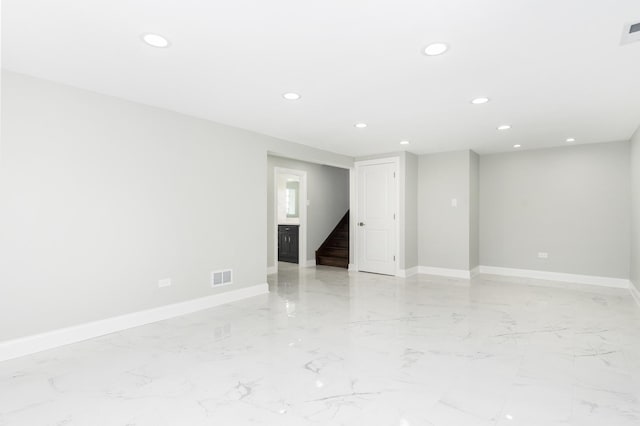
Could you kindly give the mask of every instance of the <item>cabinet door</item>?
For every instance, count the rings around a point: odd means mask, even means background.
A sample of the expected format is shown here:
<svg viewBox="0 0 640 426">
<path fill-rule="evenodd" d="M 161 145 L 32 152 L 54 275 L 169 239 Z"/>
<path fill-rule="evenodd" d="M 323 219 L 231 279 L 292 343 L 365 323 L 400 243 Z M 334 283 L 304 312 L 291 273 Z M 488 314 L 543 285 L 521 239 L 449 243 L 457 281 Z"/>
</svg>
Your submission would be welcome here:
<svg viewBox="0 0 640 426">
<path fill-rule="evenodd" d="M 288 241 L 286 232 L 281 228 L 278 233 L 278 261 L 286 261 L 289 252 Z"/>
<path fill-rule="evenodd" d="M 296 228 L 293 228 L 290 234 L 290 252 L 292 260 L 292 262 L 297 263 L 299 262 L 299 248 L 298 227 L 294 227 Z"/>
<path fill-rule="evenodd" d="M 283 262 L 298 263 L 298 227 L 296 226 L 280 225 L 278 229 L 278 260 Z"/>
</svg>

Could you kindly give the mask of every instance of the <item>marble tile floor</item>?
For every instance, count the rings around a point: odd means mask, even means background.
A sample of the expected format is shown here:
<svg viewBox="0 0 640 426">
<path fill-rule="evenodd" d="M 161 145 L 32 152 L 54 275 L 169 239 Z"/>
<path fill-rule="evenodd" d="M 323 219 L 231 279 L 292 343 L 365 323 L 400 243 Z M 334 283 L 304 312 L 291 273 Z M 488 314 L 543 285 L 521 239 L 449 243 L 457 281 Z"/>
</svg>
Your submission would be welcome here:
<svg viewBox="0 0 640 426">
<path fill-rule="evenodd" d="M 640 309 L 625 290 L 480 275 L 471 282 L 424 275 L 404 279 L 323 267 L 302 269 L 283 264 L 279 274 L 269 277 L 270 294 L 9 361 L 0 363 L 0 426 L 222 425 L 477 426 L 536 425 L 617 426 L 640 425 Z"/>
</svg>

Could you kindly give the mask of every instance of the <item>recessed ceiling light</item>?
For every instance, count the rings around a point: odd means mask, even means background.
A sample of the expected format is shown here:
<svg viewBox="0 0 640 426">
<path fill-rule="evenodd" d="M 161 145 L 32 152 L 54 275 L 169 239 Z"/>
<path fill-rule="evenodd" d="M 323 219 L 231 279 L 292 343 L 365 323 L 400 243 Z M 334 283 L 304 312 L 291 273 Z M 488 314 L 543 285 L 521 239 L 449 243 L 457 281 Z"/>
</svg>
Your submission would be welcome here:
<svg viewBox="0 0 640 426">
<path fill-rule="evenodd" d="M 513 145 L 513 148 L 519 148 L 522 146 L 520 144 L 517 144 Z"/>
<path fill-rule="evenodd" d="M 480 98 L 476 98 L 471 101 L 472 104 L 477 104 L 475 105 L 484 104 L 488 102 L 489 102 L 489 98 L 483 97 L 478 97 Z"/>
<path fill-rule="evenodd" d="M 410 142 L 406 140 L 404 140 L 399 143 L 402 145 L 408 145 Z"/>
<path fill-rule="evenodd" d="M 503 130 L 507 130 L 511 129 L 511 126 L 509 125 L 500 125 L 497 129 L 502 131 Z"/>
<path fill-rule="evenodd" d="M 566 142 L 572 143 L 570 142 L 574 142 L 577 140 L 574 138 L 568 138 L 567 137 Z"/>
<path fill-rule="evenodd" d="M 284 98 L 288 100 L 299 100 L 301 97 L 302 96 L 297 93 L 293 92 L 287 92 L 282 95 L 283 97 Z"/>
<path fill-rule="evenodd" d="M 440 55 L 444 53 L 448 50 L 448 45 L 444 43 L 434 43 L 429 45 L 424 49 L 424 51 L 425 55 L 430 56 L 435 56 Z"/>
<path fill-rule="evenodd" d="M 360 122 L 353 125 L 357 128 L 362 129 L 367 127 L 367 124 L 362 122 Z"/>
<path fill-rule="evenodd" d="M 143 41 L 149 45 L 153 47 L 160 48 L 165 48 L 169 46 L 169 40 L 159 34 L 147 33 L 142 36 Z"/>
</svg>

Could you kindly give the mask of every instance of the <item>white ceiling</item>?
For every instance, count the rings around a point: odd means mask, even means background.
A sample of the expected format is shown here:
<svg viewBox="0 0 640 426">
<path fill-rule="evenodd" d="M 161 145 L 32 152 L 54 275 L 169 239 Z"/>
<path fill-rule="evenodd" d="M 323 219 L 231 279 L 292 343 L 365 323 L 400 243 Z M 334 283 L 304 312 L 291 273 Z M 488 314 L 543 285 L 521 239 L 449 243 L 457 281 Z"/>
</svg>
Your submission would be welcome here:
<svg viewBox="0 0 640 426">
<path fill-rule="evenodd" d="M 628 140 L 640 123 L 640 42 L 620 46 L 623 24 L 640 18 L 639 0 L 268 0 L 4 0 L 2 7 L 2 62 L 7 69 L 220 122 L 339 153 L 356 156 L 407 149 L 416 153 L 468 149 L 483 153 L 512 150 L 515 143 L 525 149 L 566 145 L 565 138 L 574 136 L 581 143 Z M 168 37 L 173 45 L 167 49 L 150 48 L 139 37 L 146 32 L 155 32 Z M 420 53 L 427 43 L 445 41 L 452 47 L 445 55 L 430 58 Z M 286 91 L 300 92 L 302 100 L 291 102 L 280 97 Z M 492 98 L 487 105 L 470 105 L 470 99 L 480 96 Z M 512 130 L 497 132 L 497 125 L 512 124 Z M 358 130 L 352 125 L 362 120 L 370 126 Z M 412 141 L 406 148 L 398 144 L 403 138 Z"/>
</svg>

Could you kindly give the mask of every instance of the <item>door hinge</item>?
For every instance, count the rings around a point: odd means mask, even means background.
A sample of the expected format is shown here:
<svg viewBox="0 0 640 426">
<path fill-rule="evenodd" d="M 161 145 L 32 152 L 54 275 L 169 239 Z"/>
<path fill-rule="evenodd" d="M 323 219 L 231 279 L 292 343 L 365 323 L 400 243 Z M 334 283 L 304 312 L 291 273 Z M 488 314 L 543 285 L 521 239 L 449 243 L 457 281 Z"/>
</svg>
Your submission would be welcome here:
<svg viewBox="0 0 640 426">
<path fill-rule="evenodd" d="M 394 221 L 396 219 L 396 215 L 394 212 L 393 217 Z"/>
<path fill-rule="evenodd" d="M 393 177 L 396 178 L 396 172 L 393 172 Z"/>
<path fill-rule="evenodd" d="M 394 262 L 396 260 L 396 256 L 394 254 L 393 258 Z"/>
</svg>

